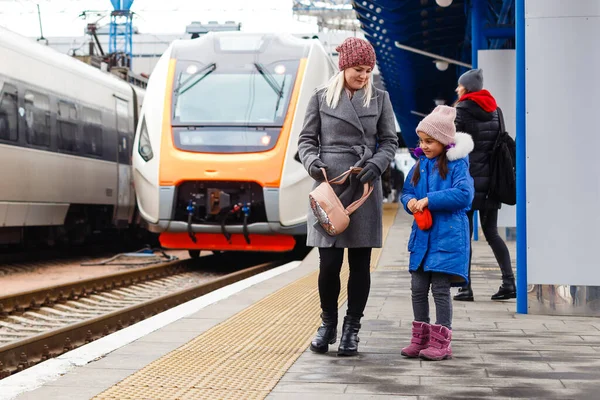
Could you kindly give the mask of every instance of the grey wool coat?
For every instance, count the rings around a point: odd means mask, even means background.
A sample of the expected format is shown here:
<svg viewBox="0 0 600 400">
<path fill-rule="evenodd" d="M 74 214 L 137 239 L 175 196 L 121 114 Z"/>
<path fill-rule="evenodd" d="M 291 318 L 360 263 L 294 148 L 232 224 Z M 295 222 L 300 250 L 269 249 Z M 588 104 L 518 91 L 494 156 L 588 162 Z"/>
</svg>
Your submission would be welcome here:
<svg viewBox="0 0 600 400">
<path fill-rule="evenodd" d="M 318 91 L 310 98 L 298 144 L 300 159 L 307 171 L 317 159 L 321 159 L 327 166 L 326 171 L 329 179 L 336 177 L 353 166 L 365 166 L 367 162 L 375 164 L 381 173 L 385 171 L 395 154 L 398 143 L 392 106 L 387 92 L 373 88 L 373 96 L 368 107 L 363 106 L 364 90 L 356 91 L 351 100 L 344 90 L 335 109 L 329 108 L 323 96 L 324 88 Z M 381 180 L 379 176 L 374 182 L 374 190 L 365 203 L 351 215 L 348 229 L 336 236 L 330 236 L 320 227 L 309 206 L 307 217 L 307 245 L 313 247 L 336 247 L 341 248 L 382 247 L 382 226 L 383 198 Z M 363 186 L 354 174 L 351 179 L 342 185 L 332 185 L 345 207 L 362 196 Z M 314 187 L 318 186 L 321 182 L 315 182 Z"/>
</svg>

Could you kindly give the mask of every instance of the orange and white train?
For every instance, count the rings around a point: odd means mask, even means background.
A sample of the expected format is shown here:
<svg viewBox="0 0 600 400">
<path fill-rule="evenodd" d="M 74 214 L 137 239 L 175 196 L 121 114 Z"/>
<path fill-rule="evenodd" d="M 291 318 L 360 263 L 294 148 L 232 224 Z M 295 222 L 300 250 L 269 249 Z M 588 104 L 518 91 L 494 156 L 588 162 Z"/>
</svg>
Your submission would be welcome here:
<svg viewBox="0 0 600 400">
<path fill-rule="evenodd" d="M 192 41 L 175 41 L 162 56 L 150 78 L 133 147 L 133 175 L 139 210 L 153 232 L 159 232 L 161 245 L 166 248 L 190 250 L 191 256 L 197 256 L 201 250 L 224 251 L 263 251 L 282 252 L 294 249 L 296 241 L 305 241 L 308 197 L 313 182 L 297 158 L 297 140 L 302 127 L 307 105 L 316 88 L 325 84 L 337 69 L 319 41 L 302 39 L 286 34 L 252 34 L 236 32 L 211 33 Z"/>
</svg>

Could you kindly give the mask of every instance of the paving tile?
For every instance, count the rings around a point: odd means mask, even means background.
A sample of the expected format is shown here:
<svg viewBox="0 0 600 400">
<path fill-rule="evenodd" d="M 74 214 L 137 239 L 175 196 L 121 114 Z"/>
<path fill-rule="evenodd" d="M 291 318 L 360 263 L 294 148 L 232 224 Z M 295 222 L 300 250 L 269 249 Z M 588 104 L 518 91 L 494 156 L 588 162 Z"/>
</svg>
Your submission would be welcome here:
<svg viewBox="0 0 600 400">
<path fill-rule="evenodd" d="M 330 365 L 323 365 L 319 366 L 311 364 L 304 364 L 296 363 L 291 367 L 289 368 L 287 372 L 292 373 L 326 373 L 334 371 L 340 373 L 352 373 L 355 367 L 354 365 L 346 366 L 342 366 L 338 365 L 334 366 Z"/>
<path fill-rule="evenodd" d="M 18 396 L 15 400 L 89 400 L 106 389 L 102 387 L 74 387 L 66 389 L 65 387 L 49 386 L 45 386 L 41 388 L 30 392 L 26 392 Z"/>
<path fill-rule="evenodd" d="M 305 385 L 294 382 L 289 382 L 285 381 L 279 383 L 271 393 L 307 393 L 305 394 L 317 393 L 328 394 L 327 398 L 331 394 L 343 394 L 348 384 L 316 382 L 309 385 Z"/>
<path fill-rule="evenodd" d="M 186 317 L 164 327 L 156 332 L 189 332 L 187 331 L 196 332 L 199 334 L 208 329 L 209 329 L 222 321 L 222 319 L 210 318 L 188 318 Z"/>
<path fill-rule="evenodd" d="M 322 400 L 325 398 L 328 400 L 340 400 L 350 398 L 345 394 L 333 394 L 327 393 L 327 395 L 310 393 L 284 393 L 272 392 L 267 398 L 267 400 Z M 382 395 L 378 395 L 374 394 L 370 395 L 357 395 L 355 394 L 351 396 L 352 400 L 418 400 L 418 396 L 391 396 L 386 394 Z"/>
<path fill-rule="evenodd" d="M 203 332 L 199 330 L 182 331 L 162 330 L 158 330 L 147 335 L 137 340 L 135 343 L 145 343 L 146 345 L 150 344 L 161 343 L 186 343 L 192 339 L 200 335 Z"/>
<path fill-rule="evenodd" d="M 480 387 L 454 387 L 428 386 L 405 384 L 394 382 L 383 376 L 377 383 L 369 384 L 349 384 L 345 393 L 349 395 L 348 399 L 353 399 L 353 396 L 359 394 L 371 394 L 418 395 L 437 396 L 441 395 L 446 396 L 461 396 L 465 399 L 476 399 L 486 396 L 491 396 L 493 392 L 492 388 Z"/>
<path fill-rule="evenodd" d="M 300 382 L 323 383 L 377 383 L 381 378 L 382 374 L 357 373 L 353 372 L 348 374 L 339 373 L 331 371 L 327 373 L 299 373 L 287 372 L 279 382 Z M 387 381 L 406 384 L 419 385 L 419 376 L 389 375 L 385 377 Z"/>
<path fill-rule="evenodd" d="M 594 378 L 586 377 L 582 376 L 582 379 L 569 379 L 567 378 L 561 379 L 561 381 L 567 389 L 584 389 L 595 390 L 597 394 L 600 389 L 600 382 L 596 373 Z"/>
<path fill-rule="evenodd" d="M 490 388 L 503 387 L 525 387 L 527 388 L 538 387 L 546 389 L 560 389 L 564 387 L 559 379 L 553 379 L 511 378 L 487 378 L 489 377 L 479 378 L 474 377 L 469 380 L 469 387 L 486 387 Z M 465 386 L 465 382 L 454 377 L 432 376 L 421 377 L 420 384 L 425 386 L 425 387 L 434 385 L 447 386 Z"/>
<path fill-rule="evenodd" d="M 86 368 L 90 368 L 102 370 L 117 369 L 139 369 L 161 357 L 159 354 L 154 355 L 140 354 L 127 354 L 115 355 L 111 356 L 110 354 L 105 357 L 95 361 L 93 361 L 85 366 Z"/>
<path fill-rule="evenodd" d="M 497 397 L 507 397 L 513 399 L 549 399 L 572 400 L 597 400 L 598 398 L 597 392 L 592 389 L 552 389 L 530 388 L 517 387 L 515 388 L 494 388 L 494 400 Z"/>
<path fill-rule="evenodd" d="M 121 355 L 136 355 L 140 354 L 161 356 L 170 352 L 184 345 L 188 341 L 173 342 L 174 341 L 158 342 L 136 341 L 116 350 L 111 353 L 112 356 Z M 190 340 L 197 335 L 187 340 Z"/>
<path fill-rule="evenodd" d="M 47 383 L 47 386 L 56 386 L 66 388 L 72 388 L 91 387 L 98 386 L 98 370 L 83 367 L 79 367 L 63 376 L 57 380 Z M 102 372 L 102 386 L 109 387 L 119 382 L 135 372 L 135 369 L 108 369 L 103 371 Z"/>
</svg>

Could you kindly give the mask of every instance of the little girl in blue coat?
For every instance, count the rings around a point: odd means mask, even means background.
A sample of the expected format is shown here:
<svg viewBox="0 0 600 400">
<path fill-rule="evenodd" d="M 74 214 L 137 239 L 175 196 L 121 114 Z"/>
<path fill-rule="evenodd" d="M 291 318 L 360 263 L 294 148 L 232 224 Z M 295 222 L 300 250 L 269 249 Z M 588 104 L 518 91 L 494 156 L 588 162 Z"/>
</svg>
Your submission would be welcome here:
<svg viewBox="0 0 600 400">
<path fill-rule="evenodd" d="M 439 106 L 420 122 L 416 130 L 421 142 L 414 154 L 420 158 L 408 174 L 403 190 L 402 203 L 409 214 L 421 212 L 427 208 L 431 212 L 432 226 L 422 231 L 414 221 L 408 244 L 410 255 L 411 289 L 414 318 L 411 344 L 401 350 L 404 356 L 435 360 L 451 358 L 451 332 L 452 310 L 450 287 L 467 284 L 470 246 L 470 235 L 467 214 L 474 197 L 473 180 L 469 173 L 468 154 L 473 150 L 474 144 L 470 134 L 456 132 L 454 123 L 456 109 L 446 106 Z M 430 286 L 436 306 L 436 323 L 430 325 L 428 294 Z"/>
</svg>

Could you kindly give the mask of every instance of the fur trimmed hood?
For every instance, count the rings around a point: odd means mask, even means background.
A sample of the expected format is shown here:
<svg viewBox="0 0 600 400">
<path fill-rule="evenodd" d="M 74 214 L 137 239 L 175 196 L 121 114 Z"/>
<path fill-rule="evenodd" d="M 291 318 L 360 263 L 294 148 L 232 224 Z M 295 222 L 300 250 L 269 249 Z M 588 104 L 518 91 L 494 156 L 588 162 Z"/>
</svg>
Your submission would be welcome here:
<svg viewBox="0 0 600 400">
<path fill-rule="evenodd" d="M 456 132 L 455 137 L 455 142 L 454 146 L 447 150 L 446 154 L 449 161 L 454 161 L 465 157 L 469 155 L 473 151 L 474 147 L 474 143 L 472 137 L 468 133 L 460 132 Z"/>
</svg>

